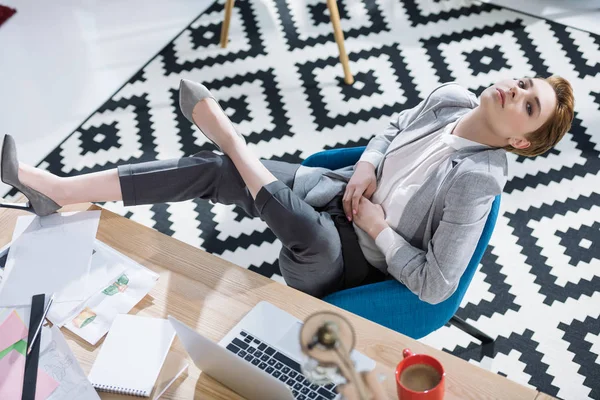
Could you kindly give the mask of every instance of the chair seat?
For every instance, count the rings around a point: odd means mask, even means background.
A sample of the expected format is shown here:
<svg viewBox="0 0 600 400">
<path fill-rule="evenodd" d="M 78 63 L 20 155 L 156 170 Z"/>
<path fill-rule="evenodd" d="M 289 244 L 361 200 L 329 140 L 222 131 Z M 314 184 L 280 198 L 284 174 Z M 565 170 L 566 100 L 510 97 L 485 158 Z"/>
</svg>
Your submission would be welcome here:
<svg viewBox="0 0 600 400">
<path fill-rule="evenodd" d="M 334 305 L 415 339 L 421 338 L 445 325 L 455 313 L 458 307 L 455 301 L 446 301 L 436 305 L 432 305 L 421 300 L 405 286 L 395 280 L 386 280 L 386 281 L 345 290 L 327 296 L 323 300 Z"/>
</svg>

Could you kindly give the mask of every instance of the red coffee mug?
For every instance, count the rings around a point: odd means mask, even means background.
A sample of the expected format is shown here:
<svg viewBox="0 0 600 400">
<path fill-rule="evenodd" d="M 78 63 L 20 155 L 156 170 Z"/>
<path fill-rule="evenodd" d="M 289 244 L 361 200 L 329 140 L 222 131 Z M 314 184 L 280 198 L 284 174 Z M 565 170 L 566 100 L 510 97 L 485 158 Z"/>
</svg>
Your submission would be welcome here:
<svg viewBox="0 0 600 400">
<path fill-rule="evenodd" d="M 443 366 L 438 360 L 431 356 L 423 354 L 414 354 L 408 349 L 403 349 L 403 355 L 404 359 L 397 365 L 395 373 L 397 388 L 397 392 L 399 400 L 442 400 L 444 396 L 445 384 L 445 372 Z M 434 388 L 420 392 L 414 391 L 402 385 L 400 378 L 405 369 L 416 364 L 423 364 L 431 366 L 437 370 L 441 377 L 440 381 Z"/>
</svg>

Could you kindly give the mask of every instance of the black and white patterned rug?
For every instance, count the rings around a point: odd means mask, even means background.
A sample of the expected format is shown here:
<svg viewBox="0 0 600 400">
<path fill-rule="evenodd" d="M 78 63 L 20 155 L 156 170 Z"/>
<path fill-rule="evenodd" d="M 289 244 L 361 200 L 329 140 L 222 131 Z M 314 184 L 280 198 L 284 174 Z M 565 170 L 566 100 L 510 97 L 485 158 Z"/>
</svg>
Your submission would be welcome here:
<svg viewBox="0 0 600 400">
<path fill-rule="evenodd" d="M 476 93 L 504 77 L 561 75 L 572 82 L 576 95 L 576 117 L 571 131 L 555 150 L 531 160 L 510 155 L 510 179 L 503 194 L 502 211 L 489 247 L 458 314 L 497 339 L 494 358 L 481 357 L 473 339 L 452 327 L 445 327 L 423 339 L 426 343 L 453 353 L 511 379 L 565 399 L 600 398 L 600 37 L 499 7 L 467 1 L 385 0 L 338 0 L 355 82 L 353 86 L 344 85 L 325 0 L 240 0 L 235 3 L 228 49 L 218 47 L 224 1 L 216 2 L 158 54 L 42 162 L 41 166 L 59 175 L 75 175 L 114 167 L 119 164 L 187 156 L 212 146 L 178 111 L 177 88 L 181 77 L 202 82 L 211 88 L 256 153 L 261 157 L 298 162 L 321 149 L 366 144 L 370 137 L 385 127 L 391 114 L 417 104 L 438 84 L 454 80 Z M 248 218 L 236 208 L 197 201 L 125 208 L 120 204 L 107 204 L 106 208 L 264 275 L 282 281 L 276 262 L 280 244 L 262 221 Z"/>
</svg>

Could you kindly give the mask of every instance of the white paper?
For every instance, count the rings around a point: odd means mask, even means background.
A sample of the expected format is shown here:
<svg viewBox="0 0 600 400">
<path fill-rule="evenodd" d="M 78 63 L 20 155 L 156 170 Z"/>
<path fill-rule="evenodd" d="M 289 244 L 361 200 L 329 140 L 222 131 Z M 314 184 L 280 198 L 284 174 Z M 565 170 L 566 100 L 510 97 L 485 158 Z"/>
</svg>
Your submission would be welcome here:
<svg viewBox="0 0 600 400">
<path fill-rule="evenodd" d="M 23 322 L 27 328 L 29 327 L 29 323 L 31 308 L 30 304 L 27 306 L 16 307 L 0 308 L 0 324 L 2 324 L 6 318 L 10 315 L 10 313 L 14 310 Z"/>
<path fill-rule="evenodd" d="M 52 323 L 61 327 L 70 320 L 74 318 L 76 314 L 80 312 L 84 303 L 111 283 L 121 275 L 126 269 L 138 264 L 109 246 L 96 239 L 94 243 L 94 248 L 90 263 L 90 268 L 88 281 L 84 297 L 84 301 L 75 301 L 69 302 L 53 303 L 47 317 Z M 10 245 L 10 243 L 0 250 L 0 282 L 2 278 L 3 268 Z M 26 225 L 20 228 L 25 229 Z M 15 229 L 16 234 L 19 229 Z"/>
<path fill-rule="evenodd" d="M 143 299 L 156 283 L 159 275 L 130 260 L 128 267 L 120 276 L 80 306 L 75 317 L 63 326 L 93 345 L 97 343 L 108 331 L 117 315 L 127 313 L 139 302 Z"/>
<path fill-rule="evenodd" d="M 100 398 L 95 390 L 90 383 L 59 329 L 54 326 L 52 328 L 44 327 L 41 333 L 42 334 L 39 365 L 45 372 L 59 383 L 58 388 L 45 400 L 99 400 Z"/>
<path fill-rule="evenodd" d="M 13 240 L 7 260 L 4 274 L 0 287 L 0 306 L 17 306 L 30 304 L 33 295 L 43 293 L 48 295 L 55 293 L 55 303 L 84 300 L 86 287 L 94 241 L 99 223 L 100 210 L 65 214 L 55 214 L 45 217 L 34 217 L 25 230 Z M 18 217 L 28 219 L 32 217 Z"/>
<path fill-rule="evenodd" d="M 91 258 L 88 282 L 84 296 L 84 301 L 86 301 L 112 283 L 127 269 L 131 267 L 133 261 L 100 241 L 95 240 L 93 253 Z M 79 301 L 58 303 L 52 306 L 48 315 L 48 319 L 58 326 L 62 326 L 75 316 L 80 311 L 84 302 Z"/>
</svg>

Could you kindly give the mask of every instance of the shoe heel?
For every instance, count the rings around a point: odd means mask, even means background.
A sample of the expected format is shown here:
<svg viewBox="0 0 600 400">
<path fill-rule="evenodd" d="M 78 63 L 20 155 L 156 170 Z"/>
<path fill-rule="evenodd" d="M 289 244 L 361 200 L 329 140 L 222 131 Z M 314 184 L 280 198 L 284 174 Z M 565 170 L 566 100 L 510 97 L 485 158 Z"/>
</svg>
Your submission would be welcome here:
<svg viewBox="0 0 600 400">
<path fill-rule="evenodd" d="M 18 177 L 19 162 L 18 162 L 16 146 L 14 139 L 9 135 L 5 135 L 2 150 L 2 155 L 0 176 L 2 181 L 20 191 L 28 200 L 26 204 L 12 203 L 0 203 L 0 207 L 16 209 L 32 212 L 40 216 L 50 215 L 60 209 L 61 207 L 51 199 L 43 194 L 22 184 Z"/>
</svg>

